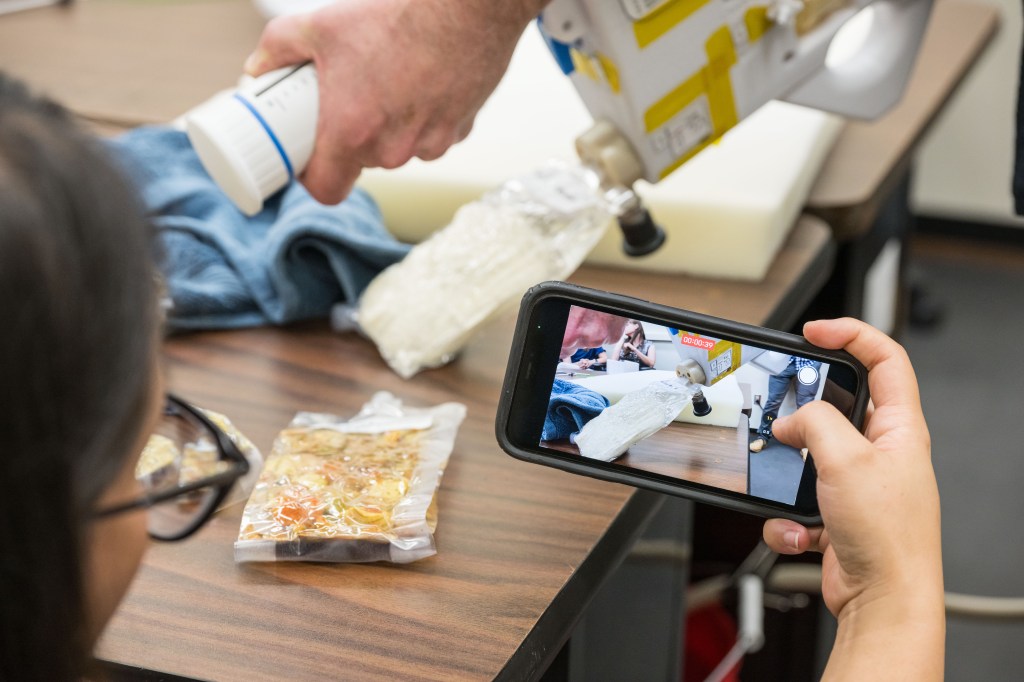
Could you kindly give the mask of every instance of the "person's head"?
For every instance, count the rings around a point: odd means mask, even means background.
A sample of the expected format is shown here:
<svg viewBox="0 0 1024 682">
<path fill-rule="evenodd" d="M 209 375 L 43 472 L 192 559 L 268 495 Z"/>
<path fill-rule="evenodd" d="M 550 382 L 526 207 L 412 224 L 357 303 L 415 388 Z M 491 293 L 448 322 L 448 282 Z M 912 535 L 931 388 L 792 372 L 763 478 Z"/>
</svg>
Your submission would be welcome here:
<svg viewBox="0 0 1024 682">
<path fill-rule="evenodd" d="M 133 194 L 98 144 L 80 130 L 57 104 L 31 96 L 22 85 L 0 74 L 0 315 L 5 329 L 0 341 L 0 545 L 0 679 L 80 679 L 92 645 L 135 572 L 147 538 L 143 513 L 129 513 L 94 521 L 93 515 L 99 507 L 134 494 L 133 466 L 160 401 L 155 352 L 159 328 L 156 286 L 150 251 L 150 231 Z"/>
<path fill-rule="evenodd" d="M 625 336 L 625 339 L 634 345 L 638 345 L 645 341 L 645 333 L 642 325 L 638 320 L 632 319 L 627 321 L 623 332 Z"/>
</svg>

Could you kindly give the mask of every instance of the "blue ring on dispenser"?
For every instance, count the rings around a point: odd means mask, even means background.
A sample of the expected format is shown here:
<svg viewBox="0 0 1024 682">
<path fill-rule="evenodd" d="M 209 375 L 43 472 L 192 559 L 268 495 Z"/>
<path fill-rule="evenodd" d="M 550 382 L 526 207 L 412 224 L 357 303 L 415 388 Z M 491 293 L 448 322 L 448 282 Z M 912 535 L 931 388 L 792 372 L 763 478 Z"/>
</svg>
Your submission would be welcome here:
<svg viewBox="0 0 1024 682">
<path fill-rule="evenodd" d="M 260 124 L 268 135 L 273 144 L 277 150 L 286 168 L 289 180 L 295 179 L 292 165 L 281 143 L 269 125 L 255 107 L 247 100 L 237 93 L 233 93 L 233 97 L 245 106 Z"/>
</svg>

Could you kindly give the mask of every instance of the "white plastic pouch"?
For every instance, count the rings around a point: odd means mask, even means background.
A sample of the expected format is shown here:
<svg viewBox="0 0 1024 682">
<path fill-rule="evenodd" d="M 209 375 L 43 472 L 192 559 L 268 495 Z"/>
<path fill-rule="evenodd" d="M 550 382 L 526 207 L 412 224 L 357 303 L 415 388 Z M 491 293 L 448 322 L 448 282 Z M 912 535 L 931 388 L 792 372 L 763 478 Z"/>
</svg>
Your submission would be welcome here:
<svg viewBox="0 0 1024 682">
<path fill-rule="evenodd" d="M 701 388 L 683 379 L 671 379 L 652 383 L 625 396 L 586 424 L 574 439 L 583 457 L 605 461 L 611 461 L 622 455 L 631 446 L 645 439 L 669 425 L 690 403 L 692 397 Z"/>
<path fill-rule="evenodd" d="M 350 330 L 354 322 L 378 347 L 385 360 L 401 376 L 408 379 L 422 369 L 440 366 L 452 360 L 476 329 L 517 302 L 529 287 L 546 280 L 564 279 L 576 270 L 604 233 L 614 215 L 591 173 L 581 167 L 553 162 L 529 175 L 509 181 L 480 199 L 460 208 L 450 224 L 410 251 L 406 258 L 377 275 L 363 294 L 356 310 L 341 305 L 331 314 L 335 330 Z"/>
</svg>

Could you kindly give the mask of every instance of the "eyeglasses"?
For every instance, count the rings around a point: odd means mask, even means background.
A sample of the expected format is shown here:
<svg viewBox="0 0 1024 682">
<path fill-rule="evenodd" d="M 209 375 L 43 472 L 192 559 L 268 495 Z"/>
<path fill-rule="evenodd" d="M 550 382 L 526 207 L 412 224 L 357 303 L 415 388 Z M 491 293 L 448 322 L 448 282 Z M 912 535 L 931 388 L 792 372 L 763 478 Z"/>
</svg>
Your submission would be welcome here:
<svg viewBox="0 0 1024 682">
<path fill-rule="evenodd" d="M 136 478 L 142 487 L 143 495 L 137 499 L 99 511 L 95 516 L 101 518 L 140 508 L 146 508 L 148 533 L 155 539 L 166 541 L 181 540 L 198 530 L 213 514 L 237 480 L 248 472 L 249 464 L 234 442 L 201 411 L 173 396 L 167 395 L 161 419 L 140 456 L 136 468 Z"/>
</svg>

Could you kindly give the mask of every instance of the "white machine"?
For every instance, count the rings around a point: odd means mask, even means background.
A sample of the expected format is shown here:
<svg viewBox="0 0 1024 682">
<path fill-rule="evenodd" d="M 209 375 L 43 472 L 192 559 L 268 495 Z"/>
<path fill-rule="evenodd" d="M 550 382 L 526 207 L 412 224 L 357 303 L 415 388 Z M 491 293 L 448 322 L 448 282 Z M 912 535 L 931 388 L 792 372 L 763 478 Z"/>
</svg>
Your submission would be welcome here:
<svg viewBox="0 0 1024 682">
<path fill-rule="evenodd" d="M 772 98 L 857 117 L 875 117 L 898 101 L 910 73 L 933 0 L 560 0 L 552 0 L 538 22 L 554 56 L 594 116 L 595 125 L 576 140 L 580 159 L 599 174 L 603 190 L 616 208 L 625 239 L 624 248 L 630 255 L 643 255 L 657 249 L 665 238 L 631 188 L 641 178 L 656 183 Z M 268 73 L 230 94 L 215 98 L 186 115 L 186 128 L 204 166 L 229 197 L 248 215 L 260 211 L 264 200 L 302 172 L 312 152 L 319 106 L 317 75 L 311 63 Z M 869 5 L 873 14 L 861 46 L 838 65 L 826 60 L 830 45 L 844 24 Z"/>
<path fill-rule="evenodd" d="M 697 387 L 710 387 L 731 374 L 744 365 L 776 354 L 757 347 L 695 334 L 680 330 L 672 329 L 672 340 L 680 359 L 676 369 L 676 375 Z M 692 398 L 695 416 L 702 417 L 710 414 L 711 408 L 704 396 L 702 390 L 699 388 Z M 785 356 L 787 363 L 789 357 Z"/>
<path fill-rule="evenodd" d="M 745 345 L 735 342 L 704 337 L 679 330 L 674 330 L 673 341 L 681 360 L 677 368 L 677 374 L 686 377 L 690 382 L 698 385 L 711 386 L 728 376 L 745 364 L 753 361 L 766 352 L 764 349 Z"/>
<path fill-rule="evenodd" d="M 630 0 L 554 0 L 543 12 L 539 25 L 558 63 L 570 78 L 595 120 L 594 126 L 576 140 L 579 157 L 598 172 L 607 191 L 621 193 L 621 217 L 627 252 L 639 255 L 656 249 L 664 238 L 629 189 L 638 178 L 658 182 L 772 98 L 855 117 L 876 118 L 898 101 L 911 71 L 931 9 L 931 0 Z M 860 42 L 842 59 L 827 59 L 830 46 L 843 25 L 870 5 Z"/>
</svg>

